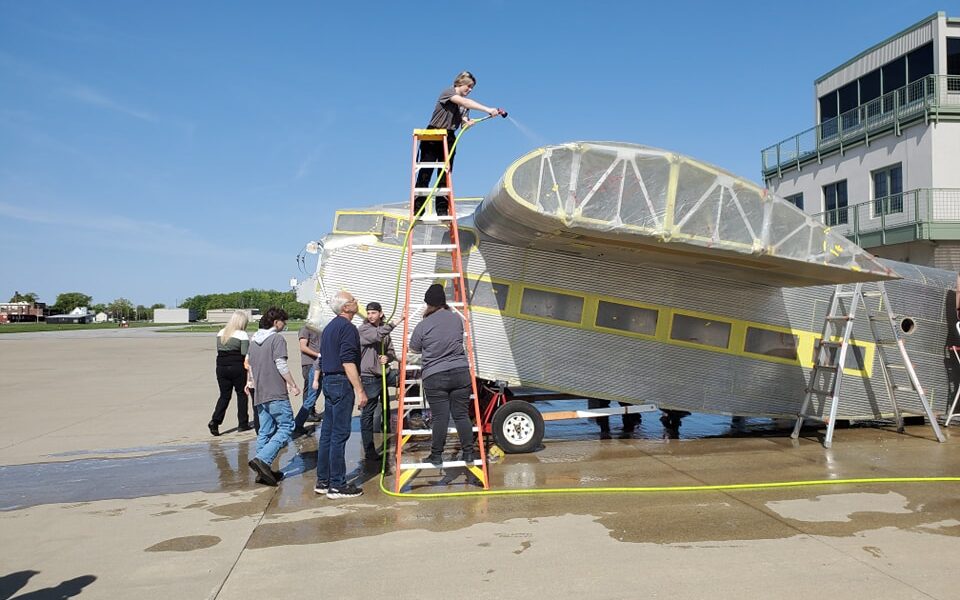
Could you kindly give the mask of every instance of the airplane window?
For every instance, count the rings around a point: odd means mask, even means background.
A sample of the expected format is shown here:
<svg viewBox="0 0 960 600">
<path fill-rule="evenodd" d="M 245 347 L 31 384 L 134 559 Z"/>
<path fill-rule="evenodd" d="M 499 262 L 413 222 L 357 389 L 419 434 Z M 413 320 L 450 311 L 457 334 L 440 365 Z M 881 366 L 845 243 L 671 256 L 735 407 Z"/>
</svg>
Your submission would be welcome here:
<svg viewBox="0 0 960 600">
<path fill-rule="evenodd" d="M 797 356 L 798 336 L 792 334 L 752 327 L 748 327 L 744 347 L 745 352 L 795 360 Z"/>
<path fill-rule="evenodd" d="M 335 229 L 342 232 L 370 233 L 377 234 L 382 234 L 382 215 L 378 214 L 358 214 L 342 213 L 337 215 Z"/>
<path fill-rule="evenodd" d="M 488 281 L 474 280 L 468 280 L 467 285 L 471 291 L 470 304 L 474 306 L 496 309 L 501 311 L 505 310 L 509 288 L 508 284 L 494 283 Z"/>
<path fill-rule="evenodd" d="M 674 314 L 671 335 L 671 339 L 717 347 L 726 348 L 729 343 L 731 324 L 682 314 Z"/>
<path fill-rule="evenodd" d="M 851 343 L 848 347 L 844 363 L 844 369 L 860 370 L 861 371 L 865 370 L 864 351 L 862 347 Z M 830 355 L 828 364 L 835 364 L 836 360 L 836 353 L 839 348 L 828 348 Z M 817 359 L 818 344 L 814 344 L 813 361 L 815 363 Z"/>
<path fill-rule="evenodd" d="M 600 301 L 598 305 L 598 311 L 596 319 L 596 326 L 650 335 L 655 334 L 659 311 L 609 302 Z"/>
<path fill-rule="evenodd" d="M 524 314 L 576 323 L 581 323 L 584 299 L 575 296 L 527 288 L 523 290 L 520 312 Z"/>
</svg>

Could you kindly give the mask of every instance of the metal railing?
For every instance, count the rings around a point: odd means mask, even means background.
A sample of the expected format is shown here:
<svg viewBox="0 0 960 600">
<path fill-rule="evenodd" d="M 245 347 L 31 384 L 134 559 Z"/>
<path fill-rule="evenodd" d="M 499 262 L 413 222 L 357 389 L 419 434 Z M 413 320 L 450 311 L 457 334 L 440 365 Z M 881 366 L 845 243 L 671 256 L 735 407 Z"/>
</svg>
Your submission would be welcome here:
<svg viewBox="0 0 960 600">
<path fill-rule="evenodd" d="M 860 236 L 871 233 L 882 232 L 912 226 L 916 228 L 915 239 L 923 239 L 921 227 L 930 223 L 955 223 L 960 225 L 960 189 L 948 188 L 923 188 L 813 214 L 813 218 L 859 243 Z"/>
<path fill-rule="evenodd" d="M 823 122 L 809 129 L 761 151 L 763 173 L 769 175 L 772 170 L 778 172 L 786 167 L 800 166 L 801 161 L 837 149 L 843 150 L 843 145 L 865 138 L 869 139 L 870 134 L 892 126 L 897 130 L 902 122 L 914 119 L 928 111 L 935 112 L 942 108 L 960 109 L 960 75 L 929 75 Z"/>
</svg>

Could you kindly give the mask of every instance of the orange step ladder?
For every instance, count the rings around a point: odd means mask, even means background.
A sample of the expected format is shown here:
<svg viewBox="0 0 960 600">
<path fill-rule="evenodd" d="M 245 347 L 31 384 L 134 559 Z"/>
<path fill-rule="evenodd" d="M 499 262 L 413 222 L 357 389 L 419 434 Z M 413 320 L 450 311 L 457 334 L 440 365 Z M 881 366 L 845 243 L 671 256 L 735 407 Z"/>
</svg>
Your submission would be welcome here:
<svg viewBox="0 0 960 600">
<path fill-rule="evenodd" d="M 449 152 L 446 129 L 415 129 L 413 133 L 413 163 L 410 202 L 410 228 L 406 254 L 403 344 L 400 359 L 398 391 L 398 430 L 395 454 L 395 492 L 399 491 L 421 471 L 464 468 L 475 476 L 486 490 L 489 484 L 482 430 L 479 425 L 480 413 L 470 313 L 463 269 L 451 174 L 449 170 Z M 462 317 L 464 328 L 464 344 L 471 377 L 473 430 L 480 459 L 468 465 L 463 461 L 444 461 L 440 468 L 420 458 L 411 458 L 412 450 L 404 450 L 412 438 L 432 435 L 430 428 L 418 429 L 407 426 L 407 418 L 413 410 L 426 410 L 430 406 L 422 391 L 422 381 L 417 375 L 421 365 L 411 365 L 409 343 L 413 330 L 411 321 L 423 311 L 425 304 L 411 305 L 411 296 L 415 285 L 420 298 L 431 283 L 442 283 L 449 293 L 448 281 L 452 286 L 452 301 L 447 304 Z M 418 156 L 421 142 L 443 142 L 443 163 L 420 162 Z M 437 183 L 431 188 L 416 188 L 417 173 L 421 169 L 439 169 Z M 448 203 L 448 215 L 427 214 L 436 197 L 445 197 Z M 434 255 L 433 269 L 423 267 L 426 260 L 414 260 L 423 255 Z M 416 197 L 426 197 L 420 216 L 415 209 Z M 448 440 L 458 440 L 455 428 L 448 425 Z M 436 267 L 449 255 L 449 271 Z M 438 227 L 443 229 L 440 241 L 433 238 Z M 420 388 L 419 396 L 412 392 Z"/>
</svg>

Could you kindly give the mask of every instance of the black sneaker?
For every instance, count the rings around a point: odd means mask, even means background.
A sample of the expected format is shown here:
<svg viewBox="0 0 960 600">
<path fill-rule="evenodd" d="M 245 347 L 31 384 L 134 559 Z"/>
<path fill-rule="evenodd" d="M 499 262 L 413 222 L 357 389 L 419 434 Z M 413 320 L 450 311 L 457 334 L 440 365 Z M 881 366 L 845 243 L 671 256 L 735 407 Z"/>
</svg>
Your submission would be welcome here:
<svg viewBox="0 0 960 600">
<path fill-rule="evenodd" d="M 473 465 L 478 458 L 475 453 L 471 450 L 464 450 L 461 454 L 460 459 L 464 461 L 468 465 Z"/>
<path fill-rule="evenodd" d="M 277 482 L 281 481 L 284 477 L 283 471 L 272 471 L 274 477 Z M 258 475 L 256 478 L 255 482 L 260 484 L 267 485 L 271 485 L 270 483 L 264 480 L 262 476 Z"/>
<path fill-rule="evenodd" d="M 239 432 L 243 432 L 248 431 L 253 429 L 253 427 L 249 422 L 247 423 L 242 423 L 238 425 L 237 430 Z"/>
<path fill-rule="evenodd" d="M 360 497 L 363 493 L 362 489 L 351 484 L 347 484 L 339 488 L 329 488 L 326 494 L 327 498 L 332 499 Z"/>
<path fill-rule="evenodd" d="M 259 475 L 259 479 L 262 479 L 262 483 L 273 486 L 277 486 L 277 479 L 274 477 L 274 473 L 267 464 L 258 458 L 254 458 L 249 461 L 248 465 L 253 471 Z"/>
<path fill-rule="evenodd" d="M 213 436 L 219 436 L 220 434 L 218 427 L 218 426 L 214 421 L 210 421 L 208 424 L 208 428 L 210 432 Z"/>
<path fill-rule="evenodd" d="M 438 468 L 442 467 L 443 457 L 441 453 L 435 453 L 431 452 L 431 453 L 425 460 L 425 462 L 429 463 Z"/>
<path fill-rule="evenodd" d="M 327 494 L 329 490 L 329 483 L 325 481 L 318 481 L 314 489 L 314 493 L 322 495 Z"/>
<path fill-rule="evenodd" d="M 298 428 L 296 426 L 292 432 L 292 439 L 297 439 L 306 435 L 307 435 L 307 430 L 303 428 Z"/>
<path fill-rule="evenodd" d="M 322 418 L 322 415 L 312 411 L 311 412 L 308 416 L 307 415 L 306 422 L 313 422 L 317 423 L 321 422 Z"/>
</svg>

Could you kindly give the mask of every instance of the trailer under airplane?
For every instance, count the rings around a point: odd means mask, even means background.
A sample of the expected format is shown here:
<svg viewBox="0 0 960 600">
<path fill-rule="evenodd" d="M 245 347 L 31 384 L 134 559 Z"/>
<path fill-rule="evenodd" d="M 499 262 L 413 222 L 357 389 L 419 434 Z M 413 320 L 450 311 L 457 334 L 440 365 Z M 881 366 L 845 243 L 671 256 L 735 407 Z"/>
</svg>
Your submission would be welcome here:
<svg viewBox="0 0 960 600">
<path fill-rule="evenodd" d="M 458 224 L 471 307 L 478 376 L 491 381 L 667 409 L 741 416 L 794 417 L 799 410 L 834 285 L 864 281 L 868 290 L 883 280 L 916 371 L 937 413 L 945 412 L 957 377 L 944 348 L 956 343 L 956 273 L 879 259 L 790 204 L 745 179 L 683 155 L 637 145 L 608 142 L 576 142 L 536 149 L 512 163 L 488 197 L 457 201 Z M 316 244 L 321 253 L 314 276 L 299 285 L 298 299 L 310 303 L 308 322 L 319 329 L 333 317 L 326 301 L 339 289 L 349 289 L 362 303 L 377 300 L 389 314 L 405 290 L 397 275 L 410 218 L 408 203 L 338 211 L 333 231 Z M 848 355 L 838 419 L 872 419 L 891 415 L 875 345 L 867 324 L 857 323 Z M 439 245 L 450 239 L 445 226 L 416 225 L 410 243 Z M 413 258 L 416 272 L 450 271 L 449 257 L 416 253 Z M 923 414 L 920 400 L 913 394 L 897 398 L 904 413 Z M 410 298 L 420 298 L 431 281 L 413 281 Z M 821 416 L 829 407 L 822 401 L 812 407 Z"/>
</svg>

